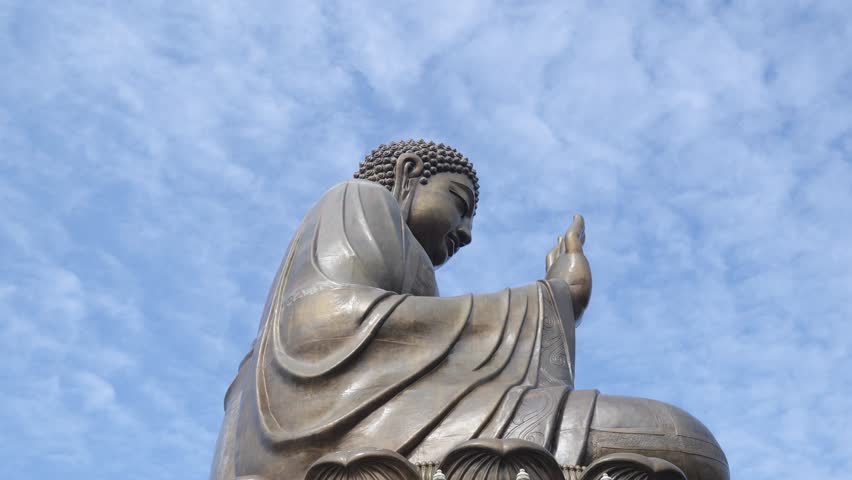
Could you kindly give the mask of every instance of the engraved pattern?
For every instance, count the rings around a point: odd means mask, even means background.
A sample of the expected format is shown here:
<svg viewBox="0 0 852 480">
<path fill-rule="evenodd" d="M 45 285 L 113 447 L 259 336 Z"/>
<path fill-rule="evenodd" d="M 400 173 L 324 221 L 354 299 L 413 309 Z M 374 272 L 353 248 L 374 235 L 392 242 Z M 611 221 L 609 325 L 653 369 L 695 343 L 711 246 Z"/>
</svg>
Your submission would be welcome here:
<svg viewBox="0 0 852 480">
<path fill-rule="evenodd" d="M 543 318 L 541 334 L 542 338 L 541 347 L 541 355 L 542 361 L 539 366 L 539 385 L 544 386 L 564 385 L 573 386 L 572 370 L 568 361 L 566 339 L 560 322 L 555 321 L 558 317 L 557 313 L 550 302 L 543 302 Z"/>
<path fill-rule="evenodd" d="M 566 342 L 561 324 L 554 320 L 558 317 L 551 302 L 544 302 L 540 295 L 541 345 L 540 349 L 541 355 L 537 373 L 537 388 L 527 391 L 524 395 L 507 430 L 503 435 L 504 438 L 516 438 L 535 443 L 546 448 L 550 448 L 551 439 L 555 430 L 558 411 L 562 406 L 564 395 L 572 384 L 571 372 L 566 351 Z"/>
<path fill-rule="evenodd" d="M 561 406 L 563 396 L 565 391 L 564 387 L 532 389 L 526 393 L 515 415 L 509 428 L 505 434 L 504 438 L 517 438 L 532 442 L 547 448 L 550 435 L 553 431 L 557 409 Z"/>
</svg>

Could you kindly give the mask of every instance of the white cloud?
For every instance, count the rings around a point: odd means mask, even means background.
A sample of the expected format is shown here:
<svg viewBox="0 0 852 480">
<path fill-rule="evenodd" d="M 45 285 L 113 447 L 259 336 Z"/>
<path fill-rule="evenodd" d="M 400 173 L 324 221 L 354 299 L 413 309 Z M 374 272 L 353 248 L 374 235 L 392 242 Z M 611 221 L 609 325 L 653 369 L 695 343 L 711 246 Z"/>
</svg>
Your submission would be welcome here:
<svg viewBox="0 0 852 480">
<path fill-rule="evenodd" d="M 113 406 L 115 401 L 115 391 L 112 385 L 107 381 L 101 377 L 90 372 L 79 372 L 74 375 L 74 384 L 82 398 L 85 409 L 98 410 L 102 410 Z"/>
</svg>

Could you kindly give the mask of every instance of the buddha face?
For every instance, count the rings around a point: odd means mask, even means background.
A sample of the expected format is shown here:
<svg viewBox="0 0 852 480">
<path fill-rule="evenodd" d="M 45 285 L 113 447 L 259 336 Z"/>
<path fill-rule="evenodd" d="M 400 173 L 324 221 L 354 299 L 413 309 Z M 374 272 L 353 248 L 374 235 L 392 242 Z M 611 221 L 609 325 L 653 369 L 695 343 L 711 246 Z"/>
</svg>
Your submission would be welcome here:
<svg viewBox="0 0 852 480">
<path fill-rule="evenodd" d="M 473 210 L 475 205 L 474 186 L 468 176 L 460 173 L 439 173 L 430 177 L 425 185 L 418 183 L 412 194 L 411 205 L 407 223 L 415 237 L 427 253 L 434 267 L 442 265 L 460 249 L 472 241 L 471 231 Z"/>
</svg>

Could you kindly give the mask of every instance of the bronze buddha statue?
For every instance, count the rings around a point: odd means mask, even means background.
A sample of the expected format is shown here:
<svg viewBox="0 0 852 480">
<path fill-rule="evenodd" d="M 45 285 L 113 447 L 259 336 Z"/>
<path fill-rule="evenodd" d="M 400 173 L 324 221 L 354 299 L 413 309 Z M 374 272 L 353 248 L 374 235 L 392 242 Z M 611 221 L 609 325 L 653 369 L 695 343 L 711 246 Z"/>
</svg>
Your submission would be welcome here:
<svg viewBox="0 0 852 480">
<path fill-rule="evenodd" d="M 225 416 L 210 477 L 215 480 L 250 478 L 271 480 L 303 478 L 309 466 L 327 453 L 377 447 L 397 452 L 414 464 L 435 464 L 457 445 L 472 439 L 522 439 L 546 449 L 562 465 L 586 465 L 611 452 L 626 452 L 664 459 L 680 468 L 689 480 L 726 480 L 729 476 L 725 456 L 710 432 L 699 421 L 678 408 L 653 400 L 603 395 L 595 390 L 574 390 L 575 329 L 591 296 L 591 270 L 582 249 L 585 238 L 583 218 L 579 214 L 546 257 L 545 279 L 497 293 L 439 297 L 434 270 L 472 240 L 471 228 L 480 189 L 475 169 L 465 157 L 447 145 L 411 140 L 380 146 L 363 161 L 354 179 L 334 186 L 308 211 L 290 244 L 270 290 L 257 335 L 225 397 Z"/>
</svg>

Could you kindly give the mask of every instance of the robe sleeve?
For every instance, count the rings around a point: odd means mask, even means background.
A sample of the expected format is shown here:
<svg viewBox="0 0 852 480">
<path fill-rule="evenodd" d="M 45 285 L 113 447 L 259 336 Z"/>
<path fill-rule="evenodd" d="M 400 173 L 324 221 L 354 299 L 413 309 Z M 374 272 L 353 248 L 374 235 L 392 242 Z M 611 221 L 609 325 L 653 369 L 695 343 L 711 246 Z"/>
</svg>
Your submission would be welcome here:
<svg viewBox="0 0 852 480">
<path fill-rule="evenodd" d="M 405 454 L 429 445 L 430 439 L 455 435 L 471 438 L 480 435 L 500 436 L 522 392 L 543 382 L 572 383 L 573 352 L 573 321 L 560 284 L 541 282 L 492 294 L 436 297 L 433 272 L 428 257 L 407 229 L 393 197 L 379 185 L 355 181 L 336 186 L 311 210 L 297 233 L 273 285 L 256 344 L 254 375 L 256 387 L 254 393 L 260 429 L 266 441 L 280 448 L 310 444 L 320 450 L 368 447 L 389 448 Z M 570 321 L 572 346 L 564 343 Z"/>
</svg>

